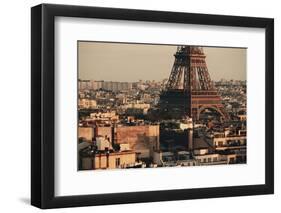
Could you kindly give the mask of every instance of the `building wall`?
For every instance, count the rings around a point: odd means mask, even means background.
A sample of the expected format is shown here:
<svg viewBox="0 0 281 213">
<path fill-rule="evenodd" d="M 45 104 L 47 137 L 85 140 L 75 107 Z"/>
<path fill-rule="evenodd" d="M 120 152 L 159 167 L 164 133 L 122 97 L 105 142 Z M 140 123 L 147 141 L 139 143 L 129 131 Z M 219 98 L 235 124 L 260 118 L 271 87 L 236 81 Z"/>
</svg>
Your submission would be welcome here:
<svg viewBox="0 0 281 213">
<path fill-rule="evenodd" d="M 162 152 L 154 152 L 153 155 L 153 163 L 157 164 L 158 165 L 162 165 L 162 160 L 161 162 L 162 156 Z"/>
<path fill-rule="evenodd" d="M 213 138 L 213 145 L 216 146 L 223 146 L 227 145 L 231 142 L 237 141 L 237 142 L 239 141 L 241 145 L 244 145 L 246 142 L 246 136 L 237 136 L 235 137 L 225 137 Z"/>
<path fill-rule="evenodd" d="M 125 144 L 120 144 L 120 151 L 125 151 L 130 150 L 130 148 L 129 144 L 127 144 L 123 143 Z"/>
<path fill-rule="evenodd" d="M 109 112 L 102 112 L 92 113 L 90 114 L 90 118 L 96 120 L 118 120 L 119 118 L 119 117 L 116 113 L 115 111 L 111 111 Z"/>
<path fill-rule="evenodd" d="M 236 162 L 236 158 L 237 158 L 236 154 L 230 154 L 225 156 L 228 164 L 235 163 Z"/>
<path fill-rule="evenodd" d="M 78 84 L 79 89 L 82 90 L 91 89 L 91 82 L 88 80 L 81 80 L 83 81 L 79 81 Z"/>
<path fill-rule="evenodd" d="M 219 162 L 217 161 L 225 161 L 226 164 L 226 160 L 225 156 L 222 156 L 218 154 L 207 154 L 205 155 L 197 155 L 193 157 L 197 160 L 198 160 L 200 165 L 208 164 L 217 163 Z"/>
<path fill-rule="evenodd" d="M 219 154 L 209 154 L 205 155 L 198 155 L 194 156 L 195 159 L 199 161 L 200 165 L 208 165 L 217 164 L 221 162 L 222 163 L 228 164 L 235 163 L 237 158 L 236 154 L 221 155 Z"/>
<path fill-rule="evenodd" d="M 118 144 L 123 143 L 127 143 L 129 144 L 131 149 L 136 151 L 137 152 L 141 152 L 140 155 L 141 158 L 145 158 L 152 157 L 153 155 L 153 149 L 158 151 L 159 147 L 159 125 L 145 125 L 141 126 L 128 126 L 116 127 L 115 132 L 116 138 L 114 142 Z"/>
<path fill-rule="evenodd" d="M 84 99 L 79 99 L 78 102 L 78 107 L 81 109 L 92 109 L 96 108 L 97 104 L 96 100 L 88 99 L 82 98 Z"/>
<path fill-rule="evenodd" d="M 208 154 L 208 149 L 196 149 L 195 151 L 194 149 L 194 154 L 197 155 L 203 155 Z"/>
<path fill-rule="evenodd" d="M 123 167 L 129 164 L 134 164 L 136 160 L 136 154 L 134 153 L 127 153 L 125 154 L 117 155 L 113 155 L 109 157 L 109 167 L 110 169 L 122 167 Z M 116 167 L 116 159 L 119 158 L 120 158 L 120 166 L 118 167 L 118 166 Z"/>
<path fill-rule="evenodd" d="M 106 138 L 102 137 L 96 137 L 96 144 L 98 148 L 98 150 L 112 149 L 111 143 Z"/>
<path fill-rule="evenodd" d="M 82 137 L 89 141 L 92 141 L 92 139 L 94 136 L 94 132 L 92 127 L 79 127 L 78 130 L 78 136 L 79 138 Z"/>
<path fill-rule="evenodd" d="M 107 159 L 106 154 L 98 154 L 94 157 L 86 157 L 82 158 L 82 168 L 83 170 L 98 169 L 113 169 L 125 167 L 128 165 L 134 164 L 136 161 L 136 153 L 134 152 L 122 152 L 118 153 L 110 153 Z M 120 160 L 120 166 L 116 165 L 116 159 L 119 158 Z M 107 164 L 107 160 L 108 158 L 108 162 Z"/>
<path fill-rule="evenodd" d="M 93 160 L 93 166 L 95 166 L 91 169 L 103 169 L 107 167 L 107 159 L 106 155 L 99 155 L 94 158 L 91 158 L 92 162 Z"/>
<path fill-rule="evenodd" d="M 109 141 L 112 142 L 112 127 L 105 127 L 100 126 L 96 127 L 96 135 L 99 136 L 105 137 L 108 138 Z"/>
</svg>

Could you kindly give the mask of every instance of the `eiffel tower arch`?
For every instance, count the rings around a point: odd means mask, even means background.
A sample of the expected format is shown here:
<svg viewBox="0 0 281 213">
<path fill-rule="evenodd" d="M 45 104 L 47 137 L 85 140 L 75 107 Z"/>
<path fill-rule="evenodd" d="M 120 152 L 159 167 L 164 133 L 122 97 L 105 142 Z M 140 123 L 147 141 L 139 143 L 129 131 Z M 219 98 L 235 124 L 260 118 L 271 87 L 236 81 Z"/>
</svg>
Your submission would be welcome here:
<svg viewBox="0 0 281 213">
<path fill-rule="evenodd" d="M 178 46 L 177 51 L 174 55 L 175 59 L 167 84 L 160 96 L 160 100 L 159 104 L 162 115 L 172 118 L 179 119 L 188 116 L 194 120 L 198 120 L 201 112 L 208 108 L 217 111 L 221 116 L 225 120 L 229 119 L 229 115 L 226 112 L 222 103 L 221 97 L 218 93 L 210 77 L 205 59 L 206 57 L 202 47 L 188 46 Z"/>
</svg>

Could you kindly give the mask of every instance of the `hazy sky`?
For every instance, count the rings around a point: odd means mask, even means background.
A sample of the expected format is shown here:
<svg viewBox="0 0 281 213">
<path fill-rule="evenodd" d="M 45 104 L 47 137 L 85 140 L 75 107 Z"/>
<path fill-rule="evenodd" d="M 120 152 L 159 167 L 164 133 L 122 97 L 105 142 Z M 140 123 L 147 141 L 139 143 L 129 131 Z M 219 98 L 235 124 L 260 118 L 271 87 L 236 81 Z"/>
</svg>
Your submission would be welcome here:
<svg viewBox="0 0 281 213">
<path fill-rule="evenodd" d="M 154 80 L 158 81 L 169 77 L 174 61 L 174 54 L 176 51 L 177 46 L 160 45 L 128 44 L 92 42 L 78 42 L 79 79 L 88 80 L 123 81 L 134 82 L 140 80 Z M 223 78 L 228 80 L 232 79 L 237 80 L 246 80 L 246 49 L 234 48 L 203 47 L 206 56 L 206 60 L 209 72 L 212 80 L 219 80 Z"/>
</svg>

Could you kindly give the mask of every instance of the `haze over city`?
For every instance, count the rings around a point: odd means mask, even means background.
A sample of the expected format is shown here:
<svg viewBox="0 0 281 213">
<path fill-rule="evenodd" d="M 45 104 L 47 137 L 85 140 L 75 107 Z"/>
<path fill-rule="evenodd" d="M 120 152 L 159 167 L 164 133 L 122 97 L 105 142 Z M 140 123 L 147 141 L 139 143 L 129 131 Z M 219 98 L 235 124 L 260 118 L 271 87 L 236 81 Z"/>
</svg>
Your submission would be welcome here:
<svg viewBox="0 0 281 213">
<path fill-rule="evenodd" d="M 135 82 L 139 80 L 153 80 L 160 81 L 169 77 L 174 61 L 174 56 L 177 46 L 169 45 L 153 45 L 114 43 L 92 42 L 78 42 L 79 78 L 82 79 L 86 79 L 129 82 Z M 246 80 L 246 48 L 225 48 L 203 47 L 206 57 L 206 61 L 211 78 L 215 81 L 223 79 L 230 80 Z"/>
</svg>

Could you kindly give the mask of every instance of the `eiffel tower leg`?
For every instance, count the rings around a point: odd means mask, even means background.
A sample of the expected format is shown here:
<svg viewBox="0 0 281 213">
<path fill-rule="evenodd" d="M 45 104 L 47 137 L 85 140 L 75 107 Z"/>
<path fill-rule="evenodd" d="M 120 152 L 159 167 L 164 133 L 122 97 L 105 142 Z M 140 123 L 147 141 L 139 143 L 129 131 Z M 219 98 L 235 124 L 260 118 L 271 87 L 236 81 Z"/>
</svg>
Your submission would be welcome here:
<svg viewBox="0 0 281 213">
<path fill-rule="evenodd" d="M 192 107 L 191 114 L 191 118 L 192 116 L 193 121 L 195 121 L 199 120 L 199 111 L 197 107 Z"/>
<path fill-rule="evenodd" d="M 199 120 L 199 111 L 197 107 L 196 110 L 196 121 Z"/>
<path fill-rule="evenodd" d="M 219 107 L 221 108 L 218 108 L 224 120 L 229 120 L 229 115 L 228 114 L 223 107 Z"/>
</svg>

